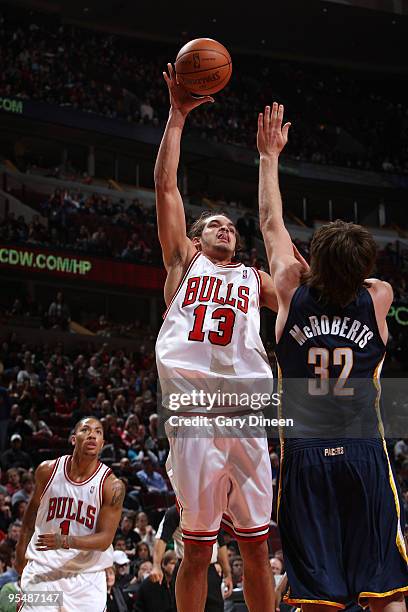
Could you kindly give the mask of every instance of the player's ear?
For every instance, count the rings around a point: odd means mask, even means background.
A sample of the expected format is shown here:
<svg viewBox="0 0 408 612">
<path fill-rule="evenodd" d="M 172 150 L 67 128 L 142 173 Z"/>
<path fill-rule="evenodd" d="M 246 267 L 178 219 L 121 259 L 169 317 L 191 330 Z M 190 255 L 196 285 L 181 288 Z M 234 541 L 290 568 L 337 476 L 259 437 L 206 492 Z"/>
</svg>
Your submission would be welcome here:
<svg viewBox="0 0 408 612">
<path fill-rule="evenodd" d="M 75 446 L 76 440 L 76 435 L 74 434 L 72 434 L 70 438 L 70 442 L 72 446 Z"/>
<path fill-rule="evenodd" d="M 199 237 L 194 237 L 193 239 L 192 237 L 192 242 L 199 252 L 200 251 L 202 250 L 201 246 L 201 242 Z"/>
</svg>

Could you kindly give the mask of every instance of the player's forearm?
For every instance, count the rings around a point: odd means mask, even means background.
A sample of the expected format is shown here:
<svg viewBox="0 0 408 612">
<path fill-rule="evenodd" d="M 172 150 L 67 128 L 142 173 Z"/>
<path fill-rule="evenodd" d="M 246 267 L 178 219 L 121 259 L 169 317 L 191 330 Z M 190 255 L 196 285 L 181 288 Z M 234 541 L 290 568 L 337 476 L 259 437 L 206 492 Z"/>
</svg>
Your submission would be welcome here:
<svg viewBox="0 0 408 612">
<path fill-rule="evenodd" d="M 169 191 L 173 189 L 177 189 L 177 172 L 180 156 L 180 149 L 181 137 L 185 121 L 185 116 L 177 110 L 170 109 L 169 116 L 156 161 L 154 172 L 154 177 L 156 190 Z"/>
<path fill-rule="evenodd" d="M 275 231 L 283 227 L 283 221 L 282 200 L 279 186 L 278 163 L 278 155 L 272 156 L 261 156 L 259 170 L 259 212 L 260 226 L 262 231 Z"/>
<path fill-rule="evenodd" d="M 161 567 L 161 565 L 164 555 L 166 547 L 166 542 L 160 539 L 159 539 L 155 541 L 155 542 L 153 554 L 153 564 L 156 566 Z"/>
<path fill-rule="evenodd" d="M 112 542 L 113 538 L 112 534 L 103 532 L 85 536 L 67 536 L 67 542 L 70 549 L 87 550 L 93 550 L 104 551 L 108 549 Z"/>
<path fill-rule="evenodd" d="M 231 566 L 228 560 L 228 556 L 226 548 L 226 546 L 224 546 L 219 548 L 218 553 L 218 561 L 221 566 L 223 574 L 223 578 L 232 576 L 231 570 Z"/>
</svg>

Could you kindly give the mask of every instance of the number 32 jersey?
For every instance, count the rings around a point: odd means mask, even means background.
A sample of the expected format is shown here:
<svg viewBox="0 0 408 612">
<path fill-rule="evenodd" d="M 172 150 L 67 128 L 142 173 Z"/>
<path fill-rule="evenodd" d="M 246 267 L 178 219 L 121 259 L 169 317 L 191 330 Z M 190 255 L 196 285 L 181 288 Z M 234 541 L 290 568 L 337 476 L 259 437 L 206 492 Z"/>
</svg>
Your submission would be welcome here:
<svg viewBox="0 0 408 612">
<path fill-rule="evenodd" d="M 78 483 L 71 480 L 68 475 L 68 467 L 72 457 L 67 455 L 57 459 L 50 477 L 43 492 L 37 514 L 34 533 L 27 548 L 26 559 L 34 561 L 51 570 L 60 570 L 64 572 L 97 572 L 113 565 L 113 549 L 111 545 L 106 551 L 82 551 L 78 549 L 39 551 L 35 547 L 39 534 L 54 533 L 59 533 L 67 535 L 82 536 L 94 534 L 99 512 L 102 505 L 104 483 L 111 472 L 110 468 L 99 462 L 93 475 L 85 481 Z"/>
<path fill-rule="evenodd" d="M 156 357 L 162 395 L 162 402 L 165 407 L 203 413 L 223 413 L 231 411 L 247 411 L 255 408 L 246 402 L 246 395 L 255 392 L 272 393 L 272 374 L 266 353 L 259 334 L 260 326 L 260 300 L 261 278 L 256 268 L 245 267 L 242 263 L 218 264 L 214 263 L 201 253 L 197 253 L 193 258 L 164 316 L 164 321 L 158 336 L 156 346 Z M 171 401 L 172 394 L 189 394 L 193 401 L 184 400 L 182 407 Z M 203 396 L 193 395 L 194 391 L 212 395 L 212 402 L 202 401 Z M 235 393 L 226 400 L 224 395 L 229 393 Z"/>
</svg>

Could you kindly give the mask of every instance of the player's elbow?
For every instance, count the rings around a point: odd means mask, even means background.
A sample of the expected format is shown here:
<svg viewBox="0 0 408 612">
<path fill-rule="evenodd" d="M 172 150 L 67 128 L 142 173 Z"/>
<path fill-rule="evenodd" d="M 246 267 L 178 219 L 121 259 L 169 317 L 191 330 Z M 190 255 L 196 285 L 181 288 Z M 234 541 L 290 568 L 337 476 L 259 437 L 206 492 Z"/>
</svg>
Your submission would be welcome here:
<svg viewBox="0 0 408 612">
<path fill-rule="evenodd" d="M 155 169 L 154 174 L 154 178 L 155 190 L 157 194 L 165 194 L 171 192 L 175 189 L 177 189 L 177 176 L 170 176 L 168 172 L 163 169 Z"/>
<path fill-rule="evenodd" d="M 282 222 L 280 223 L 274 218 L 270 214 L 260 215 L 260 228 L 263 235 L 270 235 L 279 231 Z"/>
<path fill-rule="evenodd" d="M 112 538 L 106 538 L 96 547 L 98 551 L 103 552 L 107 551 L 112 543 Z"/>
</svg>

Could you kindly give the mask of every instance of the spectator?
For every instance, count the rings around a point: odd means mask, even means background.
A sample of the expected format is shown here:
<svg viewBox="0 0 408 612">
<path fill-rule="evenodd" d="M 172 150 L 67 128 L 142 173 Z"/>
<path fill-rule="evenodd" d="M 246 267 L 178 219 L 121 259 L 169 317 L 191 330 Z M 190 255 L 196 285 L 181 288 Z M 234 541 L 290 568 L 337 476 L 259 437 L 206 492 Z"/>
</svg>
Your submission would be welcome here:
<svg viewBox="0 0 408 612">
<path fill-rule="evenodd" d="M 48 425 L 44 421 L 39 419 L 38 411 L 33 405 L 30 410 L 30 418 L 24 421 L 26 425 L 30 428 L 34 436 L 52 436 L 52 432 Z"/>
<path fill-rule="evenodd" d="M 141 542 L 147 544 L 150 551 L 150 555 L 154 554 L 153 553 L 155 539 L 154 537 L 156 533 L 152 526 L 149 523 L 147 514 L 144 512 L 139 512 L 136 519 L 136 525 L 134 531 L 139 535 Z"/>
<path fill-rule="evenodd" d="M 12 506 L 12 514 L 13 520 L 17 520 L 22 521 L 28 504 L 29 503 L 23 500 L 19 500 L 14 504 Z"/>
<path fill-rule="evenodd" d="M 15 552 L 13 551 L 10 555 L 10 564 L 7 570 L 0 575 L 0 589 L 6 584 L 16 582 L 19 576 L 15 568 Z"/>
<path fill-rule="evenodd" d="M 5 446 L 8 427 L 8 423 L 10 416 L 11 404 L 8 392 L 6 388 L 0 386 L 0 452 L 2 452 Z"/>
<path fill-rule="evenodd" d="M 141 541 L 136 546 L 135 557 L 135 561 L 139 563 L 141 562 L 148 561 L 152 561 L 152 555 L 149 547 L 147 542 Z"/>
<path fill-rule="evenodd" d="M 0 552 L 7 555 L 11 557 L 11 555 L 15 552 L 15 548 L 20 535 L 21 527 L 21 521 L 15 521 L 10 524 L 8 529 L 7 536 L 4 541 L 0 545 Z"/>
<path fill-rule="evenodd" d="M 122 592 L 120 588 L 115 585 L 116 579 L 115 569 L 112 567 L 110 567 L 105 570 L 106 575 L 107 587 L 107 603 L 106 612 L 128 612 L 128 607 Z"/>
<path fill-rule="evenodd" d="M 231 559 L 231 563 L 232 577 L 234 588 L 238 588 L 242 589 L 243 577 L 243 562 L 241 556 L 236 556 Z"/>
<path fill-rule="evenodd" d="M 270 563 L 272 570 L 273 575 L 281 575 L 284 573 L 283 570 L 283 563 L 281 559 L 276 557 L 274 557 L 270 559 Z"/>
<path fill-rule="evenodd" d="M 136 546 L 141 540 L 140 535 L 134 530 L 135 524 L 135 517 L 134 513 L 123 513 L 119 528 L 116 533 L 116 537 L 124 537 L 126 544 L 126 551 L 132 551 L 131 554 L 134 555 L 135 554 Z"/>
<path fill-rule="evenodd" d="M 21 588 L 19 579 L 11 582 L 8 582 L 1 587 L 0 592 L 0 610 L 3 612 L 16 612 L 16 607 L 17 595 L 21 593 Z"/>
<path fill-rule="evenodd" d="M 1 536 L 2 532 L 5 535 L 8 529 L 9 525 L 11 521 L 11 511 L 9 503 L 6 502 L 7 497 L 4 493 L 0 492 L 0 541 L 4 536 Z"/>
<path fill-rule="evenodd" d="M 408 459 L 408 440 L 406 439 L 401 439 L 395 444 L 394 451 L 394 457 L 396 462 L 400 464 L 402 464 L 405 459 Z"/>
<path fill-rule="evenodd" d="M 154 470 L 152 462 L 149 457 L 144 457 L 143 462 L 143 469 L 137 472 L 137 476 L 139 480 L 146 488 L 150 492 L 167 492 L 168 488 L 167 484 L 162 475 L 158 472 Z"/>
<path fill-rule="evenodd" d="M 137 612 L 173 612 L 175 608 L 175 603 L 172 596 L 171 581 L 174 570 L 176 565 L 177 559 L 175 552 L 171 550 L 165 552 L 162 563 L 163 579 L 161 583 L 157 582 L 153 583 L 146 577 L 141 584 L 138 594 L 136 608 Z"/>
<path fill-rule="evenodd" d="M 124 552 L 119 550 L 115 550 L 113 554 L 114 566 L 115 569 L 116 583 L 117 586 L 122 589 L 129 584 L 132 578 L 130 571 L 130 560 L 128 556 Z"/>
<path fill-rule="evenodd" d="M 59 290 L 56 295 L 56 300 L 50 304 L 48 311 L 48 319 L 49 325 L 53 328 L 59 328 L 63 330 L 67 330 L 69 326 L 70 320 L 70 312 L 69 308 L 64 299 L 63 293 Z"/>
<path fill-rule="evenodd" d="M 21 488 L 20 478 L 20 474 L 17 468 L 12 468 L 7 471 L 7 476 L 6 489 L 9 496 L 11 496 Z"/>
<path fill-rule="evenodd" d="M 13 506 L 20 501 L 28 502 L 34 489 L 34 479 L 32 475 L 27 473 L 22 476 L 21 481 L 21 489 L 14 493 L 11 499 L 12 506 Z"/>
<path fill-rule="evenodd" d="M 22 450 L 22 439 L 21 435 L 16 433 L 11 436 L 10 440 L 11 444 L 11 448 L 3 452 L 0 457 L 0 461 L 2 469 L 7 470 L 12 467 L 22 467 L 28 469 L 31 465 L 31 461 L 30 456 L 26 452 Z"/>
</svg>

